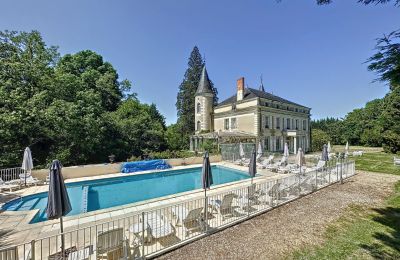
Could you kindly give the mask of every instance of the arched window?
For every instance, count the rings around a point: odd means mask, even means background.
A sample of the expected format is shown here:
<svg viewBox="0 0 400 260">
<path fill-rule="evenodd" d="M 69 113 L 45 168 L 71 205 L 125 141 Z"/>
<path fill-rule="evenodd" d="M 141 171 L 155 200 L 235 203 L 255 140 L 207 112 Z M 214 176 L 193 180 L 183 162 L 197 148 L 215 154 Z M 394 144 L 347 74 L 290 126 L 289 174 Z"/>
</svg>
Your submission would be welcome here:
<svg viewBox="0 0 400 260">
<path fill-rule="evenodd" d="M 201 113 L 201 104 L 200 103 L 201 102 L 197 103 L 197 113 Z"/>
<path fill-rule="evenodd" d="M 196 127 L 197 131 L 199 131 L 201 127 L 201 122 L 199 121 L 197 121 L 197 126 Z"/>
</svg>

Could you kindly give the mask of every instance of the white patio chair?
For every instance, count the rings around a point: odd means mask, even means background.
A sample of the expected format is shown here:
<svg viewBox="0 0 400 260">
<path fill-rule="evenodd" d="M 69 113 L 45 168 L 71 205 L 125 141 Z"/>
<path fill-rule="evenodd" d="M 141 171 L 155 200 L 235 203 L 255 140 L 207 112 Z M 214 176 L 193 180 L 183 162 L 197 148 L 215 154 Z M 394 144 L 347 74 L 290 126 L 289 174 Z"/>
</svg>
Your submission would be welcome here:
<svg viewBox="0 0 400 260">
<path fill-rule="evenodd" d="M 214 211 L 215 211 L 222 216 L 222 219 L 225 220 L 225 217 L 228 215 L 232 215 L 233 213 L 232 203 L 234 198 L 238 196 L 233 193 L 230 193 L 223 196 L 222 200 L 217 199 L 215 200 L 211 200 L 210 203 L 209 207 L 211 207 L 213 212 Z"/>
<path fill-rule="evenodd" d="M 124 237 L 124 232 L 123 228 L 117 228 L 102 232 L 97 235 L 96 252 L 96 259 L 104 259 L 103 256 L 105 255 L 107 259 L 126 259 L 125 256 L 130 256 L 131 254 L 129 244 L 129 240 Z"/>
<path fill-rule="evenodd" d="M 185 230 L 185 236 L 188 236 L 190 233 L 203 228 L 204 222 L 203 224 L 202 216 L 201 214 L 204 208 L 202 207 L 189 210 L 184 206 L 179 206 L 177 207 L 172 208 L 172 213 L 174 214 L 177 219 L 177 225 L 179 221 L 180 221 Z"/>
</svg>

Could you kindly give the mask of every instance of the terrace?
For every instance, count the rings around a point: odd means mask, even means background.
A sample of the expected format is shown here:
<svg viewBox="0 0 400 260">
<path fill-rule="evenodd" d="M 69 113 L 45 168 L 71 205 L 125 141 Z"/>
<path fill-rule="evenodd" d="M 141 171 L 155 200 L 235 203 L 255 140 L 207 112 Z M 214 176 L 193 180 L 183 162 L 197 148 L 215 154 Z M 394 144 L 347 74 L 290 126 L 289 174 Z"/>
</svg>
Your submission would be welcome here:
<svg viewBox="0 0 400 260">
<path fill-rule="evenodd" d="M 93 259 L 102 255 L 110 259 L 119 256 L 128 258 L 143 257 L 151 258 L 177 247 L 234 225 L 340 181 L 341 176 L 345 179 L 355 174 L 353 162 L 348 162 L 339 163 L 333 162 L 327 167 L 302 174 L 282 174 L 263 169 L 258 171 L 258 175 L 252 182 L 248 179 L 222 185 L 213 186 L 205 198 L 203 190 L 194 190 L 121 206 L 85 213 L 75 216 L 67 216 L 64 220 L 64 234 L 59 233 L 60 228 L 58 220 L 45 221 L 33 224 L 28 224 L 36 212 L 5 211 L 0 214 L 0 228 L 3 233 L 0 239 L 0 246 L 4 255 L 15 257 L 9 259 L 54 259 L 60 251 L 61 237 L 65 237 L 66 246 L 71 252 L 71 259 Z M 17 196 L 25 196 L 47 191 L 47 186 L 35 186 L 27 188 L 6 196 L 8 200 Z M 68 179 L 66 183 L 119 177 L 122 173 L 115 173 Z M 247 171 L 247 167 L 235 165 L 225 161 L 213 164 L 243 171 Z M 175 166 L 173 170 L 186 169 L 200 166 L 198 163 L 188 166 Z M 222 202 L 223 207 L 218 207 L 216 201 Z M 154 171 L 147 171 L 134 174 L 146 174 Z M 213 161 L 221 160 L 214 157 Z M 66 167 L 65 173 L 69 173 Z"/>
</svg>

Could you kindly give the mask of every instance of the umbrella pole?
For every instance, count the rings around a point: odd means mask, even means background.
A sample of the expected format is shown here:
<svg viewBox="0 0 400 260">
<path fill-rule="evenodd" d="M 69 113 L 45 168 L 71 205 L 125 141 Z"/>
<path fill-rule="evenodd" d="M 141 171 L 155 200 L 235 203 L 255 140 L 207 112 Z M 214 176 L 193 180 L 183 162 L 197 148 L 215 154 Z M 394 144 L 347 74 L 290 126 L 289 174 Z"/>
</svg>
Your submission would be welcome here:
<svg viewBox="0 0 400 260">
<path fill-rule="evenodd" d="M 208 204 L 207 206 L 208 202 L 206 192 L 207 188 L 204 189 L 205 199 L 204 197 L 205 201 L 204 209 L 205 219 L 205 230 L 207 233 L 208 225 Z"/>
<path fill-rule="evenodd" d="M 26 188 L 26 182 L 27 174 L 27 170 L 24 170 L 24 184 Z"/>
<path fill-rule="evenodd" d="M 64 259 L 65 255 L 65 239 L 64 235 L 63 222 L 63 218 L 61 215 L 60 220 L 60 224 L 61 240 L 61 246 L 62 256 Z"/>
</svg>

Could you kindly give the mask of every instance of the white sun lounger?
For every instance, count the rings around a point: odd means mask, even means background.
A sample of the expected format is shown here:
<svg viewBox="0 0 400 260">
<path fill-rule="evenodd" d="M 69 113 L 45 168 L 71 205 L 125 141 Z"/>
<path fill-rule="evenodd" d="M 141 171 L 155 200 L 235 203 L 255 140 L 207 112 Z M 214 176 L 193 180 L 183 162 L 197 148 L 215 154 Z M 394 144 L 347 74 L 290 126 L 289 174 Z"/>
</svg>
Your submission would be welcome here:
<svg viewBox="0 0 400 260">
<path fill-rule="evenodd" d="M 175 230 L 171 223 L 166 221 L 166 219 L 164 215 L 160 215 L 155 212 L 151 212 L 144 215 L 144 221 L 147 225 L 148 232 L 151 237 L 156 239 L 164 237 L 171 235 L 175 233 Z"/>
<path fill-rule="evenodd" d="M 400 158 L 398 158 L 394 157 L 394 165 L 400 165 Z"/>
<path fill-rule="evenodd" d="M 20 181 L 23 185 L 24 184 L 26 180 L 26 184 L 29 185 L 33 185 L 37 186 L 36 185 L 41 183 L 41 181 L 36 178 L 33 178 L 32 175 L 28 175 L 27 174 L 26 179 L 24 174 L 20 174 Z"/>
<path fill-rule="evenodd" d="M 8 189 L 11 193 L 13 189 L 17 189 L 20 188 L 20 185 L 7 182 L 3 181 L 0 177 L 0 190 L 7 189 Z"/>
<path fill-rule="evenodd" d="M 274 157 L 274 155 L 270 155 L 268 158 L 264 159 L 261 163 L 257 163 L 257 167 L 263 169 L 267 167 L 272 164 Z"/>
<path fill-rule="evenodd" d="M 310 168 L 310 171 L 321 171 L 325 165 L 326 163 L 325 161 L 319 160 L 316 166 Z"/>
</svg>

